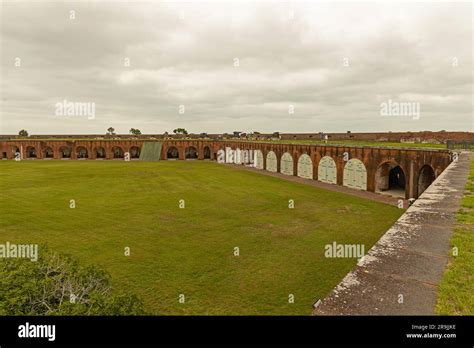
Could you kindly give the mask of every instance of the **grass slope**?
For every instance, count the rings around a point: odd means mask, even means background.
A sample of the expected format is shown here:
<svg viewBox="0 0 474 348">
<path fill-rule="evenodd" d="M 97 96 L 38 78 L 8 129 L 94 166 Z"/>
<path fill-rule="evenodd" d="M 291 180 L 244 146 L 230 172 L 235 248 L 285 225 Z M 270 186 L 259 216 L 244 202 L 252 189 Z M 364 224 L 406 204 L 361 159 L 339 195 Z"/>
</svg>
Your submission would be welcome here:
<svg viewBox="0 0 474 348">
<path fill-rule="evenodd" d="M 446 315 L 474 315 L 474 161 L 472 161 L 468 182 L 465 188 L 465 194 L 461 203 L 461 207 L 456 217 L 457 219 L 453 235 L 451 239 L 451 246 L 458 248 L 458 257 L 451 256 L 451 258 L 440 285 L 438 301 L 436 310 L 439 314 Z"/>
<path fill-rule="evenodd" d="M 212 162 L 196 161 L 179 161 L 154 163 L 114 161 L 2 161 L 0 165 L 0 243 L 47 243 L 52 248 L 78 257 L 82 263 L 97 264 L 110 272 L 116 285 L 130 290 L 143 298 L 147 310 L 156 314 L 291 314 L 310 314 L 312 303 L 326 295 L 356 263 L 356 259 L 330 259 L 324 257 L 324 245 L 330 243 L 363 243 L 367 251 L 404 211 L 395 207 L 359 198 L 235 169 Z M 179 293 L 187 296 L 184 305 L 178 302 Z M 124 247 L 131 247 L 131 257 L 124 256 Z M 288 199 L 294 199 L 295 209 L 288 209 Z M 70 199 L 76 200 L 76 209 L 69 209 Z M 288 304 L 289 293 L 295 295 L 295 303 Z M 186 202 L 184 210 L 178 207 L 181 198 Z M 240 256 L 234 256 L 234 247 L 240 247 Z"/>
</svg>

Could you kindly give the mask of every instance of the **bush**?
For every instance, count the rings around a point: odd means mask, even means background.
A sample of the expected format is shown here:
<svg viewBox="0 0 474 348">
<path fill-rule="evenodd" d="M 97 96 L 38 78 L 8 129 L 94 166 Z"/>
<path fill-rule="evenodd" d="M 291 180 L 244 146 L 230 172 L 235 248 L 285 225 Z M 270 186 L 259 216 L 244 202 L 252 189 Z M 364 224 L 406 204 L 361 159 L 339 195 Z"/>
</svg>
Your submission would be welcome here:
<svg viewBox="0 0 474 348">
<path fill-rule="evenodd" d="M 0 259 L 0 315 L 137 315 L 146 314 L 141 300 L 134 295 L 113 291 L 109 274 L 103 270 L 93 266 L 86 267 L 79 265 L 77 261 L 67 256 L 51 251 L 45 246 L 40 248 L 40 255 L 37 261 L 33 262 L 28 259 Z"/>
</svg>

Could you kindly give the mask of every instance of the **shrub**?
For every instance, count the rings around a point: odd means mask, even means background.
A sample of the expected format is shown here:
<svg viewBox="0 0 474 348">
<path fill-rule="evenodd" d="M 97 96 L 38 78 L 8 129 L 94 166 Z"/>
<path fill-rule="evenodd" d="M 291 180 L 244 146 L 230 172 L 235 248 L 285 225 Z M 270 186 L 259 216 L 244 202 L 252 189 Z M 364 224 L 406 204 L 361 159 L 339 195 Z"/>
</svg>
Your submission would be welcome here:
<svg viewBox="0 0 474 348">
<path fill-rule="evenodd" d="M 54 252 L 43 245 L 37 262 L 33 262 L 28 259 L 0 259 L 0 315 L 138 315 L 145 314 L 141 300 L 134 295 L 121 292 L 114 291 L 111 285 L 111 278 L 108 273 L 94 266 L 82 266 L 71 257 Z"/>
</svg>

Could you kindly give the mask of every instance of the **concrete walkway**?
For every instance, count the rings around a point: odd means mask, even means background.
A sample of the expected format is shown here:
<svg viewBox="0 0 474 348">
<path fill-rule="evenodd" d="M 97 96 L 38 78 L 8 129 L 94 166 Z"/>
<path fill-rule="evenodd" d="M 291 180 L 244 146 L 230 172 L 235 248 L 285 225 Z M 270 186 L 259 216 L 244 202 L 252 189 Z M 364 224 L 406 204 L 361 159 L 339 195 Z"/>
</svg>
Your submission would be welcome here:
<svg viewBox="0 0 474 348">
<path fill-rule="evenodd" d="M 346 276 L 342 281 L 320 304 L 314 311 L 313 315 L 433 315 L 437 300 L 437 288 L 447 264 L 450 250 L 450 241 L 456 213 L 459 209 L 469 171 L 472 153 L 462 153 L 458 161 L 451 164 L 370 250 Z"/>
<path fill-rule="evenodd" d="M 257 169 L 253 167 L 247 167 L 242 165 L 232 164 L 225 164 L 237 169 L 252 171 L 265 175 L 303 184 L 323 189 L 342 193 L 359 197 L 384 203 L 397 206 L 399 198 L 387 195 L 366 191 L 358 190 L 339 185 L 324 183 L 316 180 L 306 179 L 296 176 L 285 175 L 280 173 Z M 408 201 L 404 199 L 404 208 L 408 208 Z"/>
</svg>

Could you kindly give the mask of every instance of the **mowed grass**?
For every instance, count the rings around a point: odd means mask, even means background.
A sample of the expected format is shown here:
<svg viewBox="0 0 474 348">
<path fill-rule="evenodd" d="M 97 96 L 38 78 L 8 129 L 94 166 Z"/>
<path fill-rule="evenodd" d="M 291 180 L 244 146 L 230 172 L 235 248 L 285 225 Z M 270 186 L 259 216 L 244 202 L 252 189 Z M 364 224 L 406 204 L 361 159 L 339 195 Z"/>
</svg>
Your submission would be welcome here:
<svg viewBox="0 0 474 348">
<path fill-rule="evenodd" d="M 444 274 L 439 289 L 438 301 L 436 309 L 439 314 L 446 315 L 474 315 L 474 160 L 471 164 L 470 174 L 465 189 L 465 194 L 461 203 L 461 207 L 456 216 L 456 223 L 453 235 L 451 239 L 451 244 L 452 248 L 456 247 L 458 251 L 458 256 L 451 256 L 449 264 Z"/>
<path fill-rule="evenodd" d="M 153 163 L 113 161 L 0 161 L 0 243 L 47 243 L 51 248 L 74 256 L 84 264 L 95 264 L 110 272 L 115 286 L 131 291 L 141 297 L 149 313 L 161 315 L 309 315 L 316 300 L 325 297 L 356 263 L 356 258 L 324 258 L 324 246 L 333 242 L 364 244 L 366 252 L 404 211 L 395 207 L 380 203 L 245 171 L 212 162 L 196 161 L 174 161 Z M 178 302 L 179 294 L 185 294 L 185 304 Z M 131 256 L 124 256 L 124 247 L 130 247 Z M 179 200 L 185 200 L 185 209 L 179 209 Z M 287 206 L 290 199 L 296 204 L 293 210 Z M 75 210 L 69 207 L 72 198 L 76 204 Z M 239 247 L 240 255 L 234 256 L 235 247 Z M 294 304 L 288 301 L 290 294 L 294 295 Z"/>
</svg>

